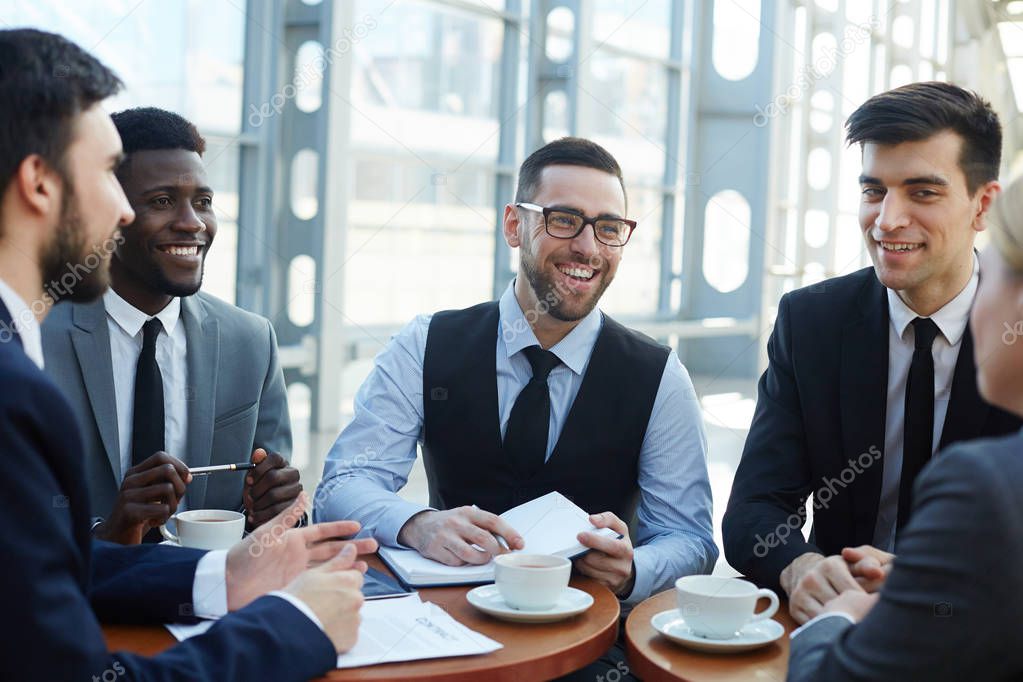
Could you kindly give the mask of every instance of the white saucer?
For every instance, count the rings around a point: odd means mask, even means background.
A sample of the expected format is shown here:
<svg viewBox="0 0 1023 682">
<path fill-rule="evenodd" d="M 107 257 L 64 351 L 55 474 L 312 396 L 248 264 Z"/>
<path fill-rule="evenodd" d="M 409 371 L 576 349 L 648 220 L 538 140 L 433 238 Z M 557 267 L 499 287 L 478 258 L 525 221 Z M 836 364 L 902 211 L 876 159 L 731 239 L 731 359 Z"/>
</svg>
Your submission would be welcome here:
<svg viewBox="0 0 1023 682">
<path fill-rule="evenodd" d="M 469 591 L 466 596 L 469 603 L 485 613 L 506 621 L 529 623 L 540 623 L 557 621 L 574 616 L 587 610 L 594 602 L 593 597 L 586 592 L 570 587 L 566 588 L 556 604 L 549 609 L 536 611 L 517 609 L 508 605 L 501 596 L 496 585 L 490 584 L 477 587 Z"/>
<path fill-rule="evenodd" d="M 770 619 L 748 623 L 739 632 L 738 636 L 727 640 L 710 639 L 694 634 L 677 609 L 671 609 L 654 615 L 651 619 L 652 627 L 671 641 L 695 650 L 716 653 L 733 653 L 747 651 L 768 645 L 782 637 L 785 633 L 784 627 L 779 623 Z"/>
</svg>

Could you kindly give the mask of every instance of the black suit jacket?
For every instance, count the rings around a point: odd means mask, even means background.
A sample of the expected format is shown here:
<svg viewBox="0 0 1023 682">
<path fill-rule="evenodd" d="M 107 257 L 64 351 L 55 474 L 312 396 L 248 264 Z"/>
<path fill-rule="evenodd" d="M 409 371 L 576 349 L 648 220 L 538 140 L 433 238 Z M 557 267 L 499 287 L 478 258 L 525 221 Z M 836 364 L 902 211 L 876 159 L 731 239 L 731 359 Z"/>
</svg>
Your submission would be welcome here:
<svg viewBox="0 0 1023 682">
<path fill-rule="evenodd" d="M 4 469 L 0 481 L 0 545 L 4 558 L 0 563 L 0 576 L 9 627 L 4 627 L 2 678 L 14 680 L 87 680 L 91 679 L 221 681 L 262 679 L 305 680 L 333 668 L 337 659 L 329 638 L 286 600 L 265 596 L 235 614 L 227 615 L 203 637 L 193 638 L 151 659 L 124 653 L 108 653 L 97 618 L 137 622 L 173 621 L 190 615 L 195 565 L 204 552 L 158 546 L 124 547 L 90 540 L 88 492 L 85 485 L 81 442 L 71 408 L 57 387 L 27 358 L 16 335 L 4 334 L 0 336 L 0 455 Z M 10 315 L 0 302 L 0 329 L 12 330 Z"/>
<path fill-rule="evenodd" d="M 786 294 L 779 303 L 777 319 L 768 344 L 769 365 L 759 383 L 758 402 L 723 520 L 723 541 L 727 559 L 733 567 L 762 584 L 779 590 L 779 574 L 793 559 L 808 551 L 837 555 L 844 546 L 872 544 L 881 492 L 887 396 L 889 313 L 886 291 L 871 267 Z M 960 347 L 940 447 L 983 436 L 1000 435 L 1019 429 L 1021 420 L 984 402 L 977 392 L 971 333 L 968 327 Z M 802 538 L 799 511 L 810 493 L 819 494 L 809 543 Z"/>
<path fill-rule="evenodd" d="M 957 682 L 961 680 L 1023 680 L 1023 649 L 1019 645 L 1019 616 L 1023 609 L 1023 458 L 1023 433 L 997 439 L 985 439 L 955 446 L 931 463 L 919 477 L 914 490 L 914 512 L 901 537 L 899 554 L 878 602 L 863 621 L 855 627 L 841 617 L 828 618 L 814 623 L 791 641 L 788 680 L 802 682 L 843 680 Z"/>
</svg>

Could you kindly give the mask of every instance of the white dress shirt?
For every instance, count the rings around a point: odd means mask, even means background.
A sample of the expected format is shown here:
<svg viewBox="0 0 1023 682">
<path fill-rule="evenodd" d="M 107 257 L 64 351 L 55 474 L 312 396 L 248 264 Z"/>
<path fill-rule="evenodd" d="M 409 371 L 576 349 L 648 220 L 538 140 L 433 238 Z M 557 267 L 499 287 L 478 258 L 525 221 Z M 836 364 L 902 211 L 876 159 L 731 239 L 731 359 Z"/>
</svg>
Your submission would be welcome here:
<svg viewBox="0 0 1023 682">
<path fill-rule="evenodd" d="M 143 343 L 142 327 L 151 317 L 132 306 L 110 288 L 103 297 L 108 325 L 116 404 L 120 465 L 119 482 L 132 464 L 132 442 L 136 369 Z M 156 358 L 160 369 L 163 386 L 165 423 L 165 451 L 188 464 L 186 448 L 187 428 L 187 404 L 186 396 L 188 384 L 186 335 L 180 318 L 181 306 L 180 298 L 175 297 L 156 317 L 163 325 L 156 342 Z"/>
<path fill-rule="evenodd" d="M 906 384 L 914 350 L 915 330 L 910 323 L 919 315 L 906 305 L 895 291 L 888 289 L 889 317 L 889 358 L 884 458 L 882 487 L 878 514 L 874 535 L 874 546 L 890 552 L 894 551 L 894 546 L 903 455 Z M 932 455 L 938 449 L 948 408 L 954 372 L 979 280 L 979 265 L 975 255 L 972 276 L 963 290 L 943 307 L 930 316 L 940 332 L 935 338 L 932 348 L 934 363 L 934 429 L 932 439 Z"/>
<path fill-rule="evenodd" d="M 23 349 L 26 354 L 41 370 L 44 366 L 44 362 L 41 341 L 41 334 L 38 321 L 24 300 L 8 285 L 0 278 L 0 298 L 11 316 L 14 328 L 21 340 Z M 10 330 L 0 330 L 0 340 L 6 340 L 7 334 Z"/>
</svg>

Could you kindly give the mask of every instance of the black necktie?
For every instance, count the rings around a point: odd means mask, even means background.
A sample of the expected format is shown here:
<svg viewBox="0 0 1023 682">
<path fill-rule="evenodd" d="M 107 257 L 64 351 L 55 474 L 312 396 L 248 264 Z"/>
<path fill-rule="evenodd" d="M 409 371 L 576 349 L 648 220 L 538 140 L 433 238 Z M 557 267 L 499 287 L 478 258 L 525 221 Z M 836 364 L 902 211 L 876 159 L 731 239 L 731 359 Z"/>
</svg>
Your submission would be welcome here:
<svg viewBox="0 0 1023 682">
<path fill-rule="evenodd" d="M 913 485 L 917 476 L 931 458 L 934 421 L 934 364 L 932 352 L 933 341 L 940 330 L 931 319 L 917 317 L 912 323 L 915 329 L 915 346 L 906 386 L 903 455 L 899 492 L 897 530 L 901 530 L 909 519 Z"/>
<path fill-rule="evenodd" d="M 165 416 L 162 378 L 156 358 L 156 343 L 162 324 L 156 317 L 146 322 L 143 328 L 143 347 L 137 363 L 134 397 L 134 405 L 132 439 L 132 465 L 135 466 L 158 451 L 164 451 Z"/>
<path fill-rule="evenodd" d="M 531 346 L 523 350 L 532 368 L 533 376 L 518 395 L 513 406 L 505 434 L 504 446 L 515 469 L 522 476 L 529 477 L 542 467 L 546 458 L 550 413 L 550 395 L 547 380 L 550 373 L 560 362 L 556 355 L 537 346 Z"/>
</svg>

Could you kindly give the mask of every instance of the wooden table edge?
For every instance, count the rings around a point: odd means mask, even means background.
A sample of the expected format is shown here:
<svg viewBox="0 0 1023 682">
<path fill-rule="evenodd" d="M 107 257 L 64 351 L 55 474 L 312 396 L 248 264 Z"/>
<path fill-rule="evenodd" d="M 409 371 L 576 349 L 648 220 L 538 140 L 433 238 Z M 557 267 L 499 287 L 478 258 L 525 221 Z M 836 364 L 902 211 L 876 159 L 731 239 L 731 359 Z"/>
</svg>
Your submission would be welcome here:
<svg viewBox="0 0 1023 682">
<path fill-rule="evenodd" d="M 523 664 L 501 660 L 495 657 L 500 651 L 467 657 L 462 656 L 389 663 L 342 669 L 334 669 L 315 679 L 320 682 L 340 682 L 344 680 L 381 679 L 397 679 L 412 682 L 441 681 L 461 682 L 475 681 L 485 677 L 488 682 L 517 681 L 524 678 L 533 679 L 555 678 L 583 668 L 600 658 L 616 641 L 621 615 L 620 602 L 608 589 L 592 579 L 573 574 L 572 585 L 594 596 L 594 603 L 590 608 L 596 608 L 601 603 L 607 608 L 613 605 L 614 614 L 605 625 L 580 639 Z M 104 638 L 110 651 L 122 650 L 153 656 L 179 643 L 164 625 L 136 625 L 102 624 Z M 474 665 L 471 670 L 460 671 L 443 669 L 447 662 L 456 662 L 460 659 L 475 658 L 485 661 L 489 657 L 492 664 Z M 437 666 L 438 670 L 402 675 L 402 666 Z M 372 566 L 390 573 L 376 557 L 361 557 L 368 560 Z M 549 624 L 521 624 L 525 627 L 541 629 L 548 626 L 563 624 L 567 621 L 557 621 Z M 498 637 L 463 622 L 469 628 L 500 643 Z M 434 601 L 428 591 L 419 591 L 423 601 Z M 461 622 L 457 612 L 446 608 L 450 616 Z M 466 601 L 467 609 L 474 609 L 468 603 L 463 592 L 461 599 Z M 498 620 L 480 613 L 480 618 Z M 520 670 L 523 665 L 529 665 L 529 671 Z M 573 660 L 569 665 L 560 664 L 567 660 Z"/>
</svg>

